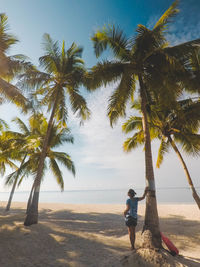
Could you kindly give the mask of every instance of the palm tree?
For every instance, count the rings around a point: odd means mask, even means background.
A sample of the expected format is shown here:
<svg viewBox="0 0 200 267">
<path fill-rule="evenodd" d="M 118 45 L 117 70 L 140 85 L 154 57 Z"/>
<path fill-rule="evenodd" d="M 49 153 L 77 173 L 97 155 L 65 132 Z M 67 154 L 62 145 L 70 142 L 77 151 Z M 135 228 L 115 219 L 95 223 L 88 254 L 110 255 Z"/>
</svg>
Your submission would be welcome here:
<svg viewBox="0 0 200 267">
<path fill-rule="evenodd" d="M 180 144 L 182 148 L 185 152 L 194 156 L 199 155 L 200 149 L 200 136 L 198 133 L 200 125 L 200 100 L 185 99 L 185 100 L 178 101 L 173 110 L 169 109 L 162 110 L 157 106 L 151 106 L 151 112 L 148 114 L 150 129 L 151 140 L 157 138 L 161 141 L 158 153 L 157 162 L 156 166 L 159 168 L 163 160 L 165 153 L 169 151 L 169 147 L 172 147 L 176 153 L 182 165 L 189 185 L 192 191 L 193 197 L 200 210 L 200 198 L 197 193 L 188 169 L 184 160 L 178 148 L 177 144 Z M 142 127 L 142 118 L 138 116 L 133 116 L 125 123 L 124 123 L 122 128 L 125 133 L 128 133 L 137 130 L 135 134 L 124 142 L 124 150 L 128 152 L 140 145 L 144 145 L 144 135 Z"/>
<path fill-rule="evenodd" d="M 11 203 L 17 183 L 18 183 L 18 187 L 24 178 L 34 174 L 37 170 L 37 166 L 36 161 L 38 163 L 42 148 L 42 144 L 45 136 L 48 125 L 46 118 L 41 114 L 35 114 L 29 118 L 29 125 L 27 126 L 21 119 L 17 118 L 14 119 L 21 131 L 17 132 L 7 131 L 3 133 L 4 140 L 9 139 L 12 145 L 3 152 L 2 155 L 6 155 L 12 157 L 10 158 L 20 161 L 21 158 L 20 166 L 13 172 L 6 177 L 6 185 L 12 185 L 12 189 L 10 195 L 6 209 L 7 212 L 10 208 Z M 64 183 L 62 173 L 57 162 L 61 163 L 66 167 L 75 175 L 75 168 L 73 163 L 70 157 L 67 153 L 54 151 L 53 149 L 62 144 L 66 142 L 70 142 L 73 143 L 73 139 L 68 128 L 62 128 L 58 126 L 53 125 L 49 141 L 48 149 L 46 159 L 49 159 L 48 164 L 46 161 L 44 171 L 47 163 L 50 170 L 51 169 L 56 179 L 58 184 L 63 191 L 64 187 Z M 30 194 L 30 200 L 32 195 Z"/>
<path fill-rule="evenodd" d="M 25 160 L 32 154 L 35 152 L 35 146 L 34 142 L 31 142 L 36 133 L 36 128 L 33 128 L 34 124 L 30 124 L 33 119 L 33 115 L 29 120 L 29 122 L 30 130 L 21 119 L 17 117 L 13 119 L 13 122 L 15 122 L 20 130 L 20 132 L 15 132 L 8 130 L 3 132 L 0 138 L 1 138 L 1 143 L 5 143 L 6 144 L 1 151 L 1 157 L 5 157 L 7 160 L 18 161 L 20 162 L 20 166 L 18 168 L 15 164 L 15 171 L 10 174 L 6 177 L 6 180 L 5 185 L 12 185 L 12 187 L 7 205 L 5 210 L 9 212 L 14 193 L 17 185 L 17 183 L 20 178 L 20 184 L 24 177 L 29 175 L 30 174 L 30 170 L 22 174 L 23 165 L 25 164 Z M 38 123 L 42 123 L 41 119 L 40 119 L 39 115 L 35 116 L 34 115 L 35 121 L 37 118 L 38 122 Z"/>
<path fill-rule="evenodd" d="M 114 92 L 109 99 L 108 114 L 112 126 L 120 116 L 125 116 L 127 104 L 133 97 L 138 80 L 139 88 L 139 94 L 141 105 L 145 147 L 145 169 L 146 183 L 149 189 L 147 194 L 145 218 L 143 236 L 143 247 L 161 247 L 161 241 L 157 208 L 153 167 L 152 161 L 151 144 L 147 114 L 147 107 L 151 98 L 151 94 L 157 95 L 163 105 L 171 105 L 181 93 L 184 86 L 184 80 L 190 77 L 190 73 L 188 69 L 188 58 L 193 50 L 193 45 L 199 43 L 199 39 L 172 47 L 168 45 L 165 35 L 169 24 L 172 19 L 178 12 L 177 7 L 178 1 L 175 1 L 171 6 L 161 17 L 157 22 L 152 30 L 149 29 L 142 25 L 138 25 L 136 37 L 126 38 L 125 34 L 118 27 L 112 26 L 105 26 L 94 34 L 92 38 L 95 52 L 97 57 L 105 50 L 109 47 L 115 56 L 114 60 L 100 62 L 90 70 L 85 80 L 89 90 L 94 90 L 102 85 L 106 85 L 118 81 L 118 85 Z M 168 75 L 168 79 L 163 79 Z"/>
<path fill-rule="evenodd" d="M 43 179 L 47 167 L 51 170 L 56 180 L 62 191 L 64 190 L 64 182 L 62 173 L 59 167 L 58 163 L 60 163 L 68 169 L 75 176 L 75 168 L 70 156 L 64 152 L 57 152 L 53 150 L 55 148 L 67 142 L 73 143 L 73 138 L 70 134 L 70 130 L 66 127 L 63 127 L 60 125 L 53 124 L 52 127 L 47 148 L 42 176 Z M 31 156 L 27 164 L 30 165 L 33 173 L 37 173 L 38 165 L 34 163 L 39 161 L 41 155 L 43 147 L 44 139 L 45 139 L 48 126 L 47 120 L 42 116 L 43 123 L 42 123 L 38 132 L 38 138 L 41 140 L 38 142 L 39 150 L 38 152 Z M 35 180 L 34 180 L 27 207 L 27 214 L 31 206 L 32 200 L 35 187 Z M 25 168 L 26 170 L 26 165 Z"/>
<path fill-rule="evenodd" d="M 44 163 L 48 148 L 49 140 L 53 125 L 57 123 L 66 126 L 66 122 L 68 113 L 67 101 L 67 95 L 69 98 L 69 103 L 74 113 L 76 113 L 83 120 L 87 119 L 90 113 L 85 100 L 81 95 L 78 89 L 82 82 L 85 72 L 84 63 L 81 58 L 82 48 L 73 43 L 67 51 L 65 48 L 65 44 L 63 41 L 62 49 L 60 50 L 57 42 L 53 41 L 49 35 L 45 33 L 43 40 L 45 55 L 39 58 L 40 64 L 44 69 L 44 73 L 36 70 L 27 72 L 27 74 L 21 77 L 21 86 L 36 88 L 36 95 L 41 94 L 40 99 L 41 105 L 48 105 L 48 112 L 51 112 L 49 120 L 46 134 L 44 139 L 37 172 L 34 183 L 34 188 L 32 200 L 24 224 L 26 225 L 30 225 L 38 222 L 38 205 L 40 186 L 44 167 Z"/>
</svg>

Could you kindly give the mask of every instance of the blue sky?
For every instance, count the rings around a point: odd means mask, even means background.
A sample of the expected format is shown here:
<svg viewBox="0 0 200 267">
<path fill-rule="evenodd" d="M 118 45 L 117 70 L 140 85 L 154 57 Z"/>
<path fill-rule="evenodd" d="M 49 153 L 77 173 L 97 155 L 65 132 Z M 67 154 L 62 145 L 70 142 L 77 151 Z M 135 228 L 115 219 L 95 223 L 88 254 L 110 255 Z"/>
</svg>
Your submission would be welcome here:
<svg viewBox="0 0 200 267">
<path fill-rule="evenodd" d="M 173 1 L 165 0 L 72 0 L 16 0 L 0 0 L 1 13 L 5 12 L 9 18 L 10 31 L 18 37 L 20 41 L 9 53 L 15 54 L 22 53 L 30 57 L 34 64 L 38 65 L 38 59 L 42 54 L 41 40 L 44 33 L 49 33 L 52 38 L 61 42 L 65 40 L 67 47 L 74 41 L 84 47 L 83 58 L 88 68 L 92 67 L 97 61 L 93 49 L 90 37 L 96 29 L 108 23 L 118 25 L 123 29 L 128 36 L 134 35 L 137 24 L 143 24 L 150 27 L 170 5 Z M 63 169 L 65 181 L 65 190 L 78 189 L 111 189 L 135 187 L 140 188 L 145 187 L 144 170 L 144 155 L 142 147 L 126 155 L 121 148 L 125 137 L 121 132 L 121 123 L 125 120 L 120 120 L 114 128 L 110 128 L 106 113 L 107 100 L 115 85 L 110 85 L 109 87 L 100 89 L 96 92 L 89 95 L 83 90 L 83 94 L 87 97 L 88 105 L 92 112 L 92 118 L 83 127 L 79 128 L 77 120 L 71 113 L 69 125 L 75 138 L 75 144 L 64 146 L 63 150 L 71 155 L 76 167 L 77 173 L 74 179 L 70 173 Z M 200 0 L 184 0 L 179 3 L 181 11 L 171 27 L 168 37 L 172 44 L 175 44 L 200 37 L 200 24 L 199 20 L 200 8 Z M 155 169 L 156 187 L 188 186 L 180 163 L 172 151 L 165 159 L 159 171 Z M 199 159 L 190 158 L 185 156 L 192 177 L 196 186 L 200 186 L 199 173 Z M 2 105 L 1 110 L 1 118 L 8 120 L 17 115 L 21 116 L 13 105 Z M 59 190 L 50 173 L 46 174 L 41 190 Z M 32 184 L 27 180 L 19 190 L 29 190 Z M 156 161 L 157 143 L 153 143 L 154 167 Z M 7 190 L 1 186 L 0 191 Z"/>
</svg>

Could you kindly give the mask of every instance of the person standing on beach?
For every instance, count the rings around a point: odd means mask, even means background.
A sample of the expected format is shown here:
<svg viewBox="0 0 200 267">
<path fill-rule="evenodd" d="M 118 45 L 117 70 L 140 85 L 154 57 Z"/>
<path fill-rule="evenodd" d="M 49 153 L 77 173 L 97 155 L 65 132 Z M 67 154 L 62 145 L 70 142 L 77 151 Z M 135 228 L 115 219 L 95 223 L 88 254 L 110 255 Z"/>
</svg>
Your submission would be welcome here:
<svg viewBox="0 0 200 267">
<path fill-rule="evenodd" d="M 128 193 L 129 199 L 127 199 L 126 204 L 126 208 L 124 211 L 125 223 L 128 228 L 128 231 L 131 245 L 131 249 L 134 250 L 135 248 L 135 230 L 137 223 L 137 215 L 138 201 L 140 201 L 144 199 L 146 195 L 147 191 L 147 188 L 146 188 L 142 197 L 135 197 L 136 193 L 133 189 L 129 189 Z"/>
</svg>

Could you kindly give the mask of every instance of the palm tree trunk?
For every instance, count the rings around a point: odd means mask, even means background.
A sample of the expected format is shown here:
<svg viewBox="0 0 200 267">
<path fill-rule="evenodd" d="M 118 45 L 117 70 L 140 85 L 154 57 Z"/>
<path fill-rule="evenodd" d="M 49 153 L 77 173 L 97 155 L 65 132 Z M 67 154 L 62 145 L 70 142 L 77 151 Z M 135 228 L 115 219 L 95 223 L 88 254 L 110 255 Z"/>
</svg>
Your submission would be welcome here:
<svg viewBox="0 0 200 267">
<path fill-rule="evenodd" d="M 146 197 L 146 202 L 145 219 L 143 229 L 143 242 L 142 246 L 148 248 L 162 248 L 161 239 L 159 224 L 159 220 L 158 216 L 156 196 L 155 185 L 153 166 L 152 157 L 151 146 L 151 142 L 148 123 L 147 117 L 146 106 L 147 103 L 145 91 L 145 86 L 141 75 L 139 75 L 140 92 L 141 100 L 142 121 L 143 127 L 144 136 L 145 150 L 145 172 L 146 186 L 148 187 L 148 191 Z"/>
<path fill-rule="evenodd" d="M 10 209 L 11 204 L 12 200 L 15 190 L 16 186 L 19 176 L 19 171 L 21 168 L 27 156 L 27 154 L 26 154 L 23 159 L 21 163 L 19 168 L 18 169 L 16 177 L 14 182 L 13 185 L 9 198 L 5 211 L 9 211 Z"/>
<path fill-rule="evenodd" d="M 15 179 L 14 184 L 13 182 L 12 190 L 11 190 L 9 198 L 5 211 L 9 211 L 10 209 L 11 204 L 14 193 L 18 179 L 18 175 Z"/>
<path fill-rule="evenodd" d="M 43 172 L 44 164 L 48 147 L 48 144 L 51 131 L 53 125 L 53 121 L 57 104 L 59 91 L 58 89 L 57 93 L 53 108 L 51 114 L 48 124 L 48 126 L 46 134 L 44 141 L 42 150 L 38 166 L 38 169 L 34 183 L 33 195 L 32 200 L 28 209 L 26 218 L 25 219 L 24 224 L 25 226 L 29 226 L 33 224 L 37 224 L 38 222 L 38 209 L 39 197 L 41 181 Z"/>
<path fill-rule="evenodd" d="M 34 188 L 34 181 L 33 183 L 29 197 L 27 205 L 26 214 L 28 213 L 29 208 L 32 201 L 33 192 Z"/>
<path fill-rule="evenodd" d="M 192 191 L 192 194 L 195 201 L 198 206 L 199 210 L 200 208 L 200 198 L 197 193 L 193 184 L 190 174 L 186 165 L 181 154 L 178 149 L 175 143 L 169 135 L 168 139 L 170 143 L 180 160 L 183 166 L 183 167 L 187 180 Z"/>
</svg>

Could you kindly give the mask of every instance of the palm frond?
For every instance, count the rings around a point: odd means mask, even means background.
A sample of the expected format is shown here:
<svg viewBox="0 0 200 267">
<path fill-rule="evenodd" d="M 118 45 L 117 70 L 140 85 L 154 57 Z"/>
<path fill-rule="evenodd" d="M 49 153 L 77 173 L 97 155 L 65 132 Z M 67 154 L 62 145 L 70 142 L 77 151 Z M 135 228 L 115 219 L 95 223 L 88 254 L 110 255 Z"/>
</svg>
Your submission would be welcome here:
<svg viewBox="0 0 200 267">
<path fill-rule="evenodd" d="M 3 176 L 4 175 L 6 170 L 5 167 L 5 162 L 1 161 L 0 162 L 0 175 Z"/>
<path fill-rule="evenodd" d="M 180 144 L 185 153 L 186 153 L 193 156 L 198 156 L 200 151 L 200 135 L 198 134 L 193 134 L 191 133 L 189 134 L 181 132 L 181 133 L 178 134 L 174 133 L 174 141 Z"/>
<path fill-rule="evenodd" d="M 142 118 L 140 117 L 135 116 L 131 116 L 122 126 L 122 131 L 126 133 L 128 133 L 137 129 L 137 130 L 141 130 L 142 128 Z"/>
<path fill-rule="evenodd" d="M 2 166 L 5 165 L 3 166 L 7 165 L 11 168 L 16 170 L 18 168 L 16 164 L 8 158 L 8 157 L 1 154 L 0 159 L 0 163 L 2 167 L 1 174 L 3 176 L 5 171 L 5 167 Z"/>
<path fill-rule="evenodd" d="M 56 57 L 59 55 L 59 48 L 58 43 L 57 41 L 53 41 L 53 40 L 48 33 L 45 33 L 43 36 L 42 45 L 46 55 L 52 55 Z"/>
<path fill-rule="evenodd" d="M 154 32 L 155 30 L 160 32 L 162 31 L 166 31 L 168 24 L 172 22 L 172 19 L 176 16 L 179 11 L 177 8 L 177 7 L 179 3 L 179 1 L 177 0 L 172 3 L 172 4 L 165 12 L 156 23 L 154 27 Z"/>
<path fill-rule="evenodd" d="M 8 57 L 7 58 L 7 72 L 3 73 L 5 74 L 2 73 L 1 78 L 9 82 L 19 75 L 23 74 L 26 72 L 33 70 L 35 68 L 31 63 L 27 61 L 29 59 L 24 55 L 13 55 Z"/>
<path fill-rule="evenodd" d="M 160 50 L 167 45 L 165 37 L 160 35 L 141 24 L 139 24 L 136 29 L 137 35 L 133 38 L 132 39 L 132 49 L 131 47 L 132 61 L 138 62 L 136 63 L 140 65 L 143 61 L 145 63 L 147 58 L 148 58 L 155 52 Z"/>
<path fill-rule="evenodd" d="M 129 45 L 129 41 L 126 37 L 122 30 L 118 27 L 115 27 L 113 24 L 112 26 L 105 26 L 100 30 L 99 30 L 95 33 L 91 39 L 93 42 L 94 50 L 97 57 L 101 55 L 103 51 L 107 49 L 108 45 L 110 47 L 116 57 L 126 61 L 129 57 L 129 51 L 128 47 Z"/>
<path fill-rule="evenodd" d="M 18 89 L 18 88 L 11 84 L 0 78 L 0 93 L 1 93 L 7 97 L 5 98 L 7 98 L 18 106 L 19 106 L 23 108 L 27 107 L 26 106 L 27 101 L 28 102 L 26 98 L 22 95 Z"/>
<path fill-rule="evenodd" d="M 19 176 L 19 180 L 17 186 L 19 187 L 24 179 L 25 178 L 25 174 L 23 175 L 20 177 Z"/>
<path fill-rule="evenodd" d="M 5 13 L 1 13 L 0 16 L 0 54 L 1 60 L 3 55 L 3 54 L 7 52 L 10 47 L 18 42 L 18 39 L 13 35 L 8 33 L 9 27 L 8 22 L 8 18 Z"/>
<path fill-rule="evenodd" d="M 39 71 L 35 69 L 30 70 L 26 71 L 27 72 L 19 76 L 19 80 L 17 84 L 18 87 L 24 89 L 31 88 L 35 90 L 37 89 L 36 93 L 42 93 L 41 90 L 45 90 L 41 88 L 44 87 L 48 85 L 50 83 L 51 79 L 51 75 L 47 73 Z"/>
<path fill-rule="evenodd" d="M 61 188 L 62 192 L 64 189 L 64 183 L 62 173 L 56 161 L 57 160 L 51 159 L 50 160 L 50 167 L 53 173 L 56 178 L 58 184 Z"/>
<path fill-rule="evenodd" d="M 138 147 L 142 145 L 144 145 L 144 136 L 143 131 L 139 131 L 136 133 L 131 137 L 126 140 L 123 145 L 123 148 L 125 152 L 129 152 Z"/>
<path fill-rule="evenodd" d="M 71 171 L 74 176 L 75 176 L 75 167 L 73 161 L 72 161 L 70 156 L 66 153 L 62 152 L 59 152 L 51 151 L 53 157 L 66 167 L 67 167 L 68 170 Z"/>
<path fill-rule="evenodd" d="M 59 97 L 57 104 L 58 102 L 57 107 L 55 113 L 55 117 L 58 122 L 61 122 L 64 127 L 66 127 L 66 123 L 68 116 L 68 110 L 66 106 L 65 95 L 65 93 L 63 89 L 62 88 L 59 90 L 59 94 L 58 99 Z"/>
<path fill-rule="evenodd" d="M 9 126 L 5 120 L 1 119 L 0 120 L 0 130 L 1 132 L 9 129 Z"/>
<path fill-rule="evenodd" d="M 72 56 L 75 60 L 75 58 L 79 58 L 79 60 L 82 55 L 83 49 L 81 46 L 77 46 L 76 43 L 73 42 L 71 46 L 67 51 L 67 55 L 70 59 Z"/>
<path fill-rule="evenodd" d="M 55 58 L 51 55 L 45 55 L 39 58 L 40 66 L 44 68 L 46 72 L 47 71 L 50 74 L 57 74 L 60 70 L 60 61 L 58 57 L 55 57 Z"/>
<path fill-rule="evenodd" d="M 187 67 L 191 65 L 190 59 L 193 53 L 196 46 L 200 45 L 200 38 L 194 40 L 186 42 L 173 46 L 164 48 L 164 52 L 170 56 L 172 56 L 179 60 L 183 64 Z"/>
<path fill-rule="evenodd" d="M 65 73 L 67 74 L 63 74 L 63 79 L 66 81 L 63 84 L 64 88 L 65 87 L 69 86 L 77 88 L 78 87 L 82 84 L 84 80 L 84 76 L 86 72 L 86 70 L 84 66 L 80 65 L 73 65 L 69 67 L 67 64 L 66 69 L 63 70 L 67 72 Z M 71 68 L 70 72 L 69 72 L 70 67 Z"/>
<path fill-rule="evenodd" d="M 156 165 L 157 168 L 160 168 L 161 163 L 162 164 L 164 157 L 165 154 L 168 153 L 169 149 L 169 143 L 166 139 L 165 141 L 166 138 L 163 137 L 161 140 L 160 146 L 158 152 L 157 160 Z"/>
<path fill-rule="evenodd" d="M 89 119 L 90 115 L 90 111 L 88 107 L 87 106 L 86 100 L 84 98 L 79 92 L 78 89 L 73 88 L 69 87 L 67 89 L 69 94 L 70 102 L 73 112 L 77 114 L 77 116 L 81 118 L 82 121 Z"/>
<path fill-rule="evenodd" d="M 23 134 L 28 135 L 30 132 L 26 125 L 19 117 L 16 117 L 11 120 L 16 123 Z"/>
<path fill-rule="evenodd" d="M 11 186 L 17 178 L 18 177 L 18 173 L 19 172 L 15 171 L 13 172 L 8 175 L 7 176 L 5 181 L 5 185 L 7 186 Z"/>
<path fill-rule="evenodd" d="M 43 35 L 43 48 L 45 52 L 45 55 L 39 58 L 40 66 L 44 68 L 49 74 L 53 73 L 55 74 L 61 71 L 62 67 L 63 59 L 63 54 L 64 56 L 65 59 L 65 53 L 64 55 L 63 52 L 65 49 L 61 51 L 60 52 L 59 46 L 57 41 L 53 41 L 49 34 L 48 35 L 47 33 Z"/>
<path fill-rule="evenodd" d="M 54 148 L 61 145 L 65 143 L 72 143 L 72 145 L 74 140 L 73 136 L 68 133 L 65 132 L 65 129 L 61 130 L 63 131 L 57 132 L 55 131 L 58 129 L 52 129 L 49 141 L 49 143 L 52 149 L 53 148 Z"/>
<path fill-rule="evenodd" d="M 125 62 L 124 64 L 120 62 L 114 61 L 105 61 L 101 62 L 98 62 L 96 66 L 92 67 L 91 71 L 89 72 L 85 75 L 84 84 L 89 91 L 90 89 L 90 91 L 100 87 L 104 85 L 105 86 L 110 83 L 112 83 L 118 81 L 119 79 L 126 70 L 127 65 Z"/>
<path fill-rule="evenodd" d="M 113 94 L 111 96 L 109 100 L 108 112 L 108 116 L 110 120 L 111 126 L 115 123 L 120 116 L 125 116 L 126 106 L 127 103 L 133 94 L 133 93 L 135 90 L 135 81 L 134 76 L 129 75 L 128 73 L 124 73 L 118 86 L 115 90 Z"/>
<path fill-rule="evenodd" d="M 51 110 L 54 104 L 56 97 L 55 99 L 56 95 L 56 91 L 57 87 L 56 86 L 54 87 L 43 87 L 44 91 L 44 94 L 42 98 L 39 102 L 40 106 L 44 106 L 48 105 L 48 113 Z M 45 90 L 46 88 L 46 92 Z"/>
</svg>

